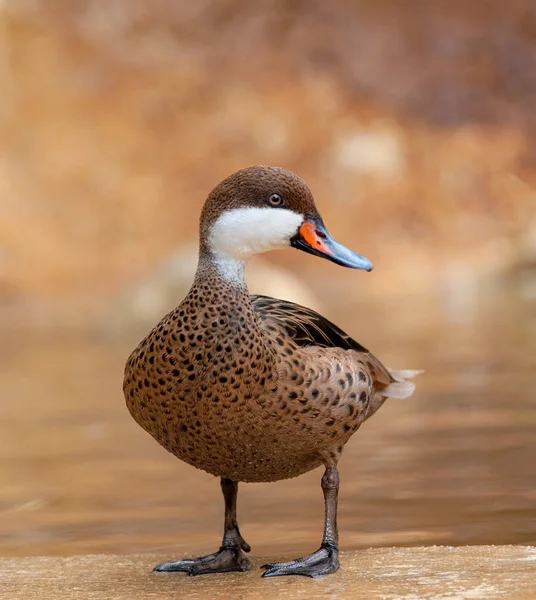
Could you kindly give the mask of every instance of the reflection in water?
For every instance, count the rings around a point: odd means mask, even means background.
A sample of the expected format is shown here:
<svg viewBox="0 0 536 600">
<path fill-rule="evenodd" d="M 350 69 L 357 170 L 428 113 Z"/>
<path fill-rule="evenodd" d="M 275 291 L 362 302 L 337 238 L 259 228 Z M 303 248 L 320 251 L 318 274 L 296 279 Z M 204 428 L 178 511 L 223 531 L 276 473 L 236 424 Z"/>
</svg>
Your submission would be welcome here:
<svg viewBox="0 0 536 600">
<path fill-rule="evenodd" d="M 535 336 L 529 333 L 535 322 L 517 312 L 509 316 L 500 311 L 485 322 L 470 327 L 429 321 L 418 327 L 390 323 L 388 314 L 378 314 L 366 324 L 341 316 L 338 321 L 391 366 L 427 369 L 427 373 L 419 378 L 416 396 L 404 401 L 391 400 L 347 445 L 341 464 L 340 524 L 342 549 L 382 545 L 497 543 L 534 543 L 536 539 L 536 352 Z M 1 352 L 2 401 L 0 407 L 0 554 L 17 555 L 158 551 L 166 558 L 211 550 L 219 543 L 222 520 L 222 504 L 217 479 L 184 464 L 168 454 L 132 421 L 124 405 L 121 388 L 123 364 L 135 341 L 114 345 L 100 340 L 44 337 L 4 343 Z M 257 554 L 294 554 L 317 547 L 322 528 L 321 469 L 294 480 L 272 484 L 242 484 L 239 496 L 240 527 Z M 389 339 L 379 339 L 376 330 L 395 332 Z"/>
</svg>

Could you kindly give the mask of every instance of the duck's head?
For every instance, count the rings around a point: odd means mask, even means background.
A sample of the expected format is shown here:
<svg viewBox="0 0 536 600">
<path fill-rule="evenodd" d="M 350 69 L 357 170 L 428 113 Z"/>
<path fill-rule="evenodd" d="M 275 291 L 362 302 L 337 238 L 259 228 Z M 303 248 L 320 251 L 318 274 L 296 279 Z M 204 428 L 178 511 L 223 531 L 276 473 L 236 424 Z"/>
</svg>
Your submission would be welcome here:
<svg viewBox="0 0 536 600">
<path fill-rule="evenodd" d="M 332 261 L 342 266 L 370 271 L 374 267 L 369 260 L 340 244 L 329 234 L 317 209 L 311 191 L 302 179 L 292 172 L 281 168 L 268 166 L 254 166 L 236 172 L 218 184 L 209 195 L 202 211 L 200 229 L 202 250 L 225 260 L 245 261 L 254 254 L 290 246 Z"/>
</svg>

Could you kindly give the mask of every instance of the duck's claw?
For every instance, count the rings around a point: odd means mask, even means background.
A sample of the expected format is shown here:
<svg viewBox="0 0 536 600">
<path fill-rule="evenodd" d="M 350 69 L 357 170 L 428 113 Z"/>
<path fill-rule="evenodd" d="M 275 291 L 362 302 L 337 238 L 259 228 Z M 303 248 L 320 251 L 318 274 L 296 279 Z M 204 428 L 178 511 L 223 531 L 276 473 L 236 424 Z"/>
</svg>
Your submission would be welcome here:
<svg viewBox="0 0 536 600">
<path fill-rule="evenodd" d="M 287 575 L 299 575 L 313 577 L 318 577 L 335 572 L 339 569 L 338 552 L 337 548 L 330 546 L 322 546 L 319 550 L 306 557 L 287 562 L 267 564 L 262 566 L 265 570 L 262 577 L 271 577 Z"/>
<path fill-rule="evenodd" d="M 157 572 L 185 572 L 192 576 L 204 574 L 240 571 L 246 571 L 251 568 L 251 564 L 239 548 L 228 548 L 222 547 L 219 551 L 213 554 L 193 559 L 185 559 L 167 562 L 156 565 L 153 570 Z"/>
</svg>

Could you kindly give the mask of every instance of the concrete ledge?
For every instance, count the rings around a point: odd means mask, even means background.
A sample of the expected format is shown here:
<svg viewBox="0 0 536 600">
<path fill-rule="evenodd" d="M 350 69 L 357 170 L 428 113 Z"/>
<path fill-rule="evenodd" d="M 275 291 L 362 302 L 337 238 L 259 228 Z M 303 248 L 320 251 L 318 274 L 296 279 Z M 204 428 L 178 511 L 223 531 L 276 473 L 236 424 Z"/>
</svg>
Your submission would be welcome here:
<svg viewBox="0 0 536 600">
<path fill-rule="evenodd" d="M 423 598 L 430 600 L 487 599 L 536 600 L 536 547 L 516 546 L 473 546 L 460 548 L 444 547 L 385 548 L 343 553 L 341 559 L 342 568 L 337 574 L 316 580 L 299 577 L 261 579 L 260 565 L 270 560 L 282 560 L 286 557 L 255 558 L 253 569 L 247 573 L 189 577 L 182 573 L 158 574 L 151 571 L 153 565 L 171 557 L 159 555 L 93 555 L 64 558 L 45 557 L 0 559 L 0 599 L 5 600 L 30 600 L 34 599 L 59 600 L 116 600 L 241 599 L 251 598 L 288 599 L 417 600 Z"/>
</svg>

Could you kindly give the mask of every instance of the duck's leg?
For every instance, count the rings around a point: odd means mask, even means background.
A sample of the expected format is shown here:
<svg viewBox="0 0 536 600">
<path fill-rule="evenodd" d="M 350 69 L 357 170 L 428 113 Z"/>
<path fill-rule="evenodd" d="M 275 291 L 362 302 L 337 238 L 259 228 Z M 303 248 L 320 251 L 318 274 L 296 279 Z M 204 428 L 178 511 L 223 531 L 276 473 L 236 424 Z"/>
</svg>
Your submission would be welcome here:
<svg viewBox="0 0 536 600">
<path fill-rule="evenodd" d="M 317 577 L 337 571 L 339 567 L 338 552 L 337 506 L 339 485 L 339 476 L 336 464 L 327 464 L 321 483 L 325 502 L 325 513 L 324 532 L 320 548 L 308 556 L 288 562 L 267 564 L 262 567 L 266 569 L 262 576 L 267 577 L 286 575 L 299 575 Z"/>
<path fill-rule="evenodd" d="M 242 537 L 239 530 L 236 515 L 236 506 L 238 483 L 226 478 L 221 478 L 221 486 L 225 502 L 225 520 L 223 541 L 221 547 L 216 553 L 193 559 L 185 559 L 163 563 L 154 567 L 154 571 L 179 571 L 186 572 L 192 576 L 201 574 L 249 570 L 251 566 L 249 561 L 244 555 L 242 551 L 249 552 L 251 548 Z"/>
</svg>

